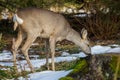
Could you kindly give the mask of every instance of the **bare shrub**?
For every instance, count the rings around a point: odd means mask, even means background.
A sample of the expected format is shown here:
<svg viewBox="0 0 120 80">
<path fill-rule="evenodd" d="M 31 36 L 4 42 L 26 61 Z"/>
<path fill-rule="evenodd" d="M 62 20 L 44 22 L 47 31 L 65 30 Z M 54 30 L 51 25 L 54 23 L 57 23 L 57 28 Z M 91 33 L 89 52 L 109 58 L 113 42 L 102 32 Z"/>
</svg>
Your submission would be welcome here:
<svg viewBox="0 0 120 80">
<path fill-rule="evenodd" d="M 119 38 L 118 33 L 120 33 L 120 16 L 118 15 L 112 14 L 110 13 L 106 14 L 99 12 L 95 15 L 90 16 L 92 17 L 81 17 L 83 18 L 79 17 L 74 17 L 76 16 L 68 18 L 69 21 L 73 28 L 80 33 L 80 32 L 82 28 L 86 28 L 88 31 L 90 37 L 94 37 L 96 39 L 115 39 Z"/>
<path fill-rule="evenodd" d="M 7 43 L 3 38 L 2 33 L 0 33 L 0 51 L 1 51 L 6 47 Z"/>
<path fill-rule="evenodd" d="M 117 33 L 119 32 L 120 26 L 120 18 L 119 20 L 120 17 L 116 16 L 117 15 L 103 14 L 99 14 L 97 15 L 93 16 L 95 17 L 85 18 L 85 22 L 83 22 L 84 26 L 85 28 L 86 26 L 86 28 L 91 34 L 92 35 L 96 37 L 94 38 L 101 39 L 110 39 L 117 38 Z"/>
</svg>

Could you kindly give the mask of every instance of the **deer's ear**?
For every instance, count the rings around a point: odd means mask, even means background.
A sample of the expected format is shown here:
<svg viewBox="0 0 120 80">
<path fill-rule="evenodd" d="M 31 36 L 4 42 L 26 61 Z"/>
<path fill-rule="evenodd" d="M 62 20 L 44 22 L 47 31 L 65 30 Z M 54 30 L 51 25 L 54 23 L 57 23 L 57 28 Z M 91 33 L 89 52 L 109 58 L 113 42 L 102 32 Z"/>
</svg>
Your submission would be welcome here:
<svg viewBox="0 0 120 80">
<path fill-rule="evenodd" d="M 81 32 L 82 36 L 83 39 L 87 39 L 87 34 L 88 34 L 86 29 L 84 27 Z"/>
</svg>

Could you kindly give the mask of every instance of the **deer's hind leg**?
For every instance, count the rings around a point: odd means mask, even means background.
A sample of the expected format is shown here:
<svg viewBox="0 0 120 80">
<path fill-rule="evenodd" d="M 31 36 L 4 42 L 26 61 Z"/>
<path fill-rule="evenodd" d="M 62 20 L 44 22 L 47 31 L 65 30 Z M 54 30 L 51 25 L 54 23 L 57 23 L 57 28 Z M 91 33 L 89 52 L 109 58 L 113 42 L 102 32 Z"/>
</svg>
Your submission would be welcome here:
<svg viewBox="0 0 120 80">
<path fill-rule="evenodd" d="M 46 67 L 48 71 L 50 69 L 49 64 L 49 52 L 50 54 L 49 50 L 50 46 L 49 48 L 49 39 L 46 39 L 45 42 L 45 48 L 46 60 Z"/>
<path fill-rule="evenodd" d="M 31 70 L 31 72 L 34 72 L 34 69 L 31 63 L 28 55 L 28 51 L 30 47 L 37 37 L 38 36 L 34 34 L 33 36 L 33 34 L 29 34 L 27 37 L 27 38 L 24 45 L 23 46 L 21 50 L 25 57 L 25 59 L 26 59 L 29 66 Z"/>
<path fill-rule="evenodd" d="M 17 62 L 16 57 L 17 51 L 20 45 L 23 40 L 24 36 L 23 38 L 23 34 L 22 31 L 19 31 L 17 37 L 16 41 L 13 37 L 13 39 L 12 48 L 13 58 L 15 68 L 17 71 L 17 67 L 16 60 Z"/>
</svg>

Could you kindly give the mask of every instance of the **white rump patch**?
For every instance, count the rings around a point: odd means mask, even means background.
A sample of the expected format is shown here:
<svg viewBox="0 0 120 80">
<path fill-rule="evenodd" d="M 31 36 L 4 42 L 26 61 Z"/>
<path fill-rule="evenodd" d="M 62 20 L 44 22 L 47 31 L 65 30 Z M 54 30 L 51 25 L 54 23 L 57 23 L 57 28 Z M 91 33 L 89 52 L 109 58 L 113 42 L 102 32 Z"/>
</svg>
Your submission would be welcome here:
<svg viewBox="0 0 120 80">
<path fill-rule="evenodd" d="M 23 19 L 20 18 L 20 16 L 19 18 L 17 14 L 14 14 L 13 19 L 14 22 L 16 22 L 17 20 L 18 24 L 23 24 Z"/>
</svg>

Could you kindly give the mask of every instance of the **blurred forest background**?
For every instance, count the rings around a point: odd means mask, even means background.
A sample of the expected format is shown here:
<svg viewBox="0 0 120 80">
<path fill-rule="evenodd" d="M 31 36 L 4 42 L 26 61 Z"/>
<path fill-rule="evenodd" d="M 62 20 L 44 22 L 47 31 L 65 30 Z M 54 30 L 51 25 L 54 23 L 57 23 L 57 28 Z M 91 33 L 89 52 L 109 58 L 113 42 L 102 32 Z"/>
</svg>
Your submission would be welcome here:
<svg viewBox="0 0 120 80">
<path fill-rule="evenodd" d="M 7 8 L 12 11 L 15 11 L 15 9 L 29 7 L 33 7 L 42 8 L 54 11 L 55 12 L 63 14 L 70 23 L 73 28 L 79 32 L 80 32 L 83 27 L 87 29 L 89 33 L 89 36 L 92 41 L 101 40 L 112 40 L 114 42 L 113 40 L 117 41 L 119 44 L 120 36 L 120 0 L 23 0 L 25 1 L 19 0 L 0 0 L 0 11 L 1 13 L 3 9 Z M 1 46 L 6 45 L 4 44 L 9 44 L 10 41 L 8 40 L 13 40 L 8 38 L 11 38 L 17 33 L 13 31 L 13 25 L 12 21 L 8 20 L 0 20 L 0 32 L 3 40 L 1 40 Z M 112 43 L 111 41 L 109 42 Z"/>
</svg>

